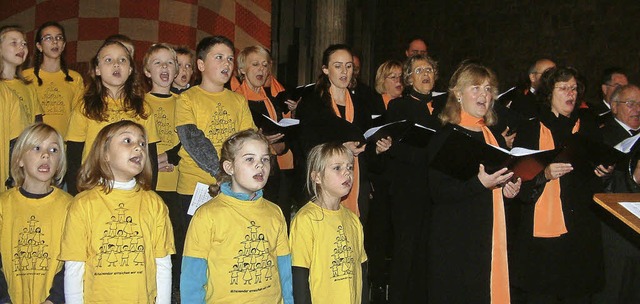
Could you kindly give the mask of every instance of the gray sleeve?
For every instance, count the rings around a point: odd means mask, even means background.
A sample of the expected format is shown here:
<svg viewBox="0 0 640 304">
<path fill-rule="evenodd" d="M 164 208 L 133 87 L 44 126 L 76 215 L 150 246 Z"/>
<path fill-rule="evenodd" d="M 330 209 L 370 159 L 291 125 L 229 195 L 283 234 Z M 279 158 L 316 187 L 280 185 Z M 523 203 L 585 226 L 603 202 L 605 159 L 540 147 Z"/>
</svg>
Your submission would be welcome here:
<svg viewBox="0 0 640 304">
<path fill-rule="evenodd" d="M 197 165 L 212 176 L 216 177 L 220 171 L 219 164 L 219 158 L 213 145 L 205 136 L 202 130 L 198 129 L 196 125 L 192 124 L 177 126 L 177 130 L 178 136 L 184 148 Z"/>
</svg>

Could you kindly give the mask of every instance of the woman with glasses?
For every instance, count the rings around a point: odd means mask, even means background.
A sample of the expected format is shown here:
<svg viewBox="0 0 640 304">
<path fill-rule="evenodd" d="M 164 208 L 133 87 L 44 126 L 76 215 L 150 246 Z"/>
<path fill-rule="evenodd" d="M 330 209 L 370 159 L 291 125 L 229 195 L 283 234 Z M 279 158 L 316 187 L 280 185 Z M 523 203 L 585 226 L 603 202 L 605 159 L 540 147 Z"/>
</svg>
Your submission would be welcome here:
<svg viewBox="0 0 640 304">
<path fill-rule="evenodd" d="M 388 60 L 379 66 L 376 73 L 375 84 L 375 89 L 378 94 L 376 100 L 369 104 L 370 106 L 370 111 L 372 115 L 381 115 L 385 113 L 389 103 L 393 99 L 400 97 L 404 88 L 402 74 L 402 63 L 396 60 Z"/>
<path fill-rule="evenodd" d="M 389 195 L 391 202 L 391 220 L 394 234 L 393 255 L 390 277 L 390 295 L 392 303 L 424 303 L 426 299 L 426 242 L 427 232 L 425 224 L 430 214 L 430 204 L 426 190 L 428 188 L 427 173 L 428 164 L 426 147 L 418 147 L 399 141 L 390 150 L 388 154 L 389 161 L 386 170 L 390 181 L 389 188 Z M 406 88 L 403 96 L 389 102 L 386 117 L 386 122 L 400 121 L 405 119 L 429 128 L 438 129 L 440 125 L 437 117 L 444 103 L 444 99 L 433 99 L 432 92 L 438 75 L 437 62 L 428 56 L 419 54 L 408 57 L 403 66 L 402 81 Z"/>
<path fill-rule="evenodd" d="M 432 168 L 428 169 L 429 187 L 432 200 L 432 215 L 428 222 L 429 230 L 429 246 L 427 251 L 429 303 L 510 303 L 506 237 L 506 225 L 504 209 L 505 200 L 515 197 L 521 186 L 521 179 L 513 179 L 513 175 L 505 167 L 489 175 L 482 164 L 477 167 L 477 174 L 466 180 L 456 178 Z M 498 122 L 494 109 L 498 83 L 495 75 L 490 69 L 477 63 L 463 62 L 454 73 L 449 84 L 449 95 L 445 107 L 439 116 L 444 125 L 432 138 L 429 147 L 428 157 L 431 162 L 451 133 L 460 132 L 488 145 L 505 147 L 504 140 L 500 134 L 492 132 L 489 127 Z M 467 151 L 470 155 L 476 151 Z"/>
<path fill-rule="evenodd" d="M 44 113 L 43 121 L 53 127 L 64 136 L 67 131 L 69 117 L 72 109 L 83 98 L 84 90 L 84 84 L 81 75 L 75 71 L 68 69 L 65 60 L 65 54 L 66 38 L 64 28 L 58 22 L 50 21 L 40 25 L 35 34 L 34 67 L 24 71 L 25 77 L 34 82 L 39 101 L 42 106 Z"/>
<path fill-rule="evenodd" d="M 593 193 L 602 192 L 601 177 L 611 173 L 612 169 L 594 165 L 577 159 L 568 159 L 568 161 L 550 164 L 532 180 L 524 183 L 518 197 L 523 203 L 519 228 L 516 235 L 510 257 L 513 292 L 512 303 L 591 303 L 591 295 L 602 287 L 604 282 L 604 271 L 600 222 L 593 212 Z M 596 141 L 601 141 L 602 137 L 595 118 L 590 112 L 579 108 L 579 102 L 582 98 L 584 87 L 576 70 L 569 67 L 555 67 L 543 73 L 538 95 L 545 106 L 536 120 L 521 128 L 515 140 L 514 146 L 543 150 L 559 148 L 575 133 Z"/>
</svg>

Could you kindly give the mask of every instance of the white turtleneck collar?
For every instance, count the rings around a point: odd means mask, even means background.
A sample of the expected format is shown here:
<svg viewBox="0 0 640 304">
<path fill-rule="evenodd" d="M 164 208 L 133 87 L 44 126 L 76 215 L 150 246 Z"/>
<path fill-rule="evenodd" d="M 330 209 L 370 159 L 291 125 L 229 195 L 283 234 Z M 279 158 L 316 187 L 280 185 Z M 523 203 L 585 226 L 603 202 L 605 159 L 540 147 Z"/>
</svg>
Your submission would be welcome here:
<svg viewBox="0 0 640 304">
<path fill-rule="evenodd" d="M 135 178 L 129 181 L 125 182 L 123 182 L 113 181 L 113 189 L 126 190 L 130 190 L 134 189 L 137 183 L 136 179 Z"/>
</svg>

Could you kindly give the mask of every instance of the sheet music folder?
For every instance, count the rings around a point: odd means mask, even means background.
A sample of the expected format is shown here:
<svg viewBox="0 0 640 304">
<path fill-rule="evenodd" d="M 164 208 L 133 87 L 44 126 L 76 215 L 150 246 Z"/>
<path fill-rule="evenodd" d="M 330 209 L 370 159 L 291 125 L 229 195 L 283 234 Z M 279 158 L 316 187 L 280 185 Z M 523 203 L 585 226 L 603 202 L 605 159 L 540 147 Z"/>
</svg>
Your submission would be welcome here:
<svg viewBox="0 0 640 304">
<path fill-rule="evenodd" d="M 435 130 L 420 125 L 408 120 L 399 121 L 388 123 L 381 126 L 372 128 L 366 131 L 364 135 L 365 139 L 369 142 L 373 143 L 390 135 L 394 142 L 402 142 L 417 147 L 426 147 L 431 137 L 435 132 Z"/>
<path fill-rule="evenodd" d="M 431 167 L 461 180 L 466 180 L 478 174 L 479 165 L 483 164 L 487 173 L 491 174 L 505 167 L 514 172 L 514 176 L 520 177 L 524 182 L 532 179 L 546 167 L 558 154 L 560 150 L 549 150 L 543 151 L 520 148 L 515 148 L 510 151 L 481 142 L 459 131 L 453 130 L 449 135 L 431 163 Z"/>
<path fill-rule="evenodd" d="M 270 135 L 280 133 L 284 134 L 286 138 L 290 133 L 296 130 L 299 124 L 299 120 L 296 119 L 284 118 L 278 122 L 276 122 L 263 114 L 253 111 L 251 111 L 252 116 L 254 123 L 258 128 L 262 129 L 263 134 Z"/>
</svg>

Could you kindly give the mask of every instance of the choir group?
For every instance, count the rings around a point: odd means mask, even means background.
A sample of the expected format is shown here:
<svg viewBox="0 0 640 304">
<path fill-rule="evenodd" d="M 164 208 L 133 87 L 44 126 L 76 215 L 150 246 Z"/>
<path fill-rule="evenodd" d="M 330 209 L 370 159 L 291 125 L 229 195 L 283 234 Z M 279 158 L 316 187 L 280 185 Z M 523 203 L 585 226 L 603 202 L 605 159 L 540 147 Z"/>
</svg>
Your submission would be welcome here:
<svg viewBox="0 0 640 304">
<path fill-rule="evenodd" d="M 529 83 L 499 95 L 497 74 L 481 63 L 467 60 L 459 64 L 448 83 L 448 92 L 434 92 L 440 69 L 421 38 L 408 41 L 405 61 L 388 60 L 377 68 L 374 90 L 359 81 L 360 60 L 346 44 L 333 44 L 323 51 L 321 73 L 314 84 L 287 90 L 271 73 L 272 60 L 266 47 L 250 46 L 235 54 L 234 43 L 222 35 L 203 38 L 195 49 L 158 43 L 146 50 L 141 67 L 133 61 L 134 43 L 125 35 L 108 36 L 93 58 L 86 76 L 69 69 L 64 59 L 66 40 L 64 28 L 54 21 L 42 24 L 35 33 L 35 44 L 30 47 L 23 30 L 16 26 L 0 27 L 0 180 L 4 183 L 0 190 L 0 303 L 323 303 L 627 303 L 638 301 L 640 252 L 625 233 L 599 213 L 592 200 L 594 192 L 640 192 L 637 156 L 624 166 L 561 153 L 523 174 L 510 168 L 490 166 L 483 160 L 465 168 L 470 174 L 443 169 L 458 161 L 481 158 L 479 150 L 452 146 L 450 139 L 460 135 L 484 146 L 559 151 L 576 139 L 613 146 L 640 130 L 640 88 L 629 83 L 623 69 L 608 69 L 602 80 L 603 100 L 589 106 L 585 102 L 583 77 L 575 69 L 541 58 L 528 69 Z M 409 127 L 364 137 L 367 129 L 394 123 Z M 31 48 L 34 54 L 32 67 L 24 69 Z"/>
</svg>

